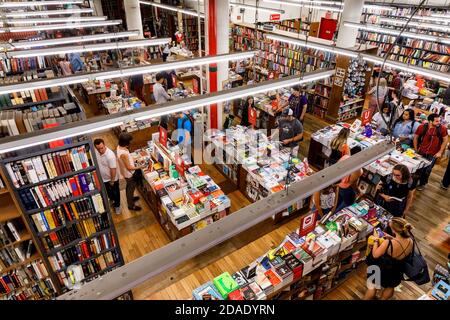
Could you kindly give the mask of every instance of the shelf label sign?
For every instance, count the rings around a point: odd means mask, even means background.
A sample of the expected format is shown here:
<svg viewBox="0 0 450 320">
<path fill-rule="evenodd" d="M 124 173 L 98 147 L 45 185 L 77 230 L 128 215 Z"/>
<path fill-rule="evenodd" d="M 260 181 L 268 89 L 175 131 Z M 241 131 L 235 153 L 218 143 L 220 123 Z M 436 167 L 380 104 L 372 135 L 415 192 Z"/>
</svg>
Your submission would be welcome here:
<svg viewBox="0 0 450 320">
<path fill-rule="evenodd" d="M 167 145 L 167 138 L 168 140 L 167 130 L 161 126 L 159 126 L 159 140 L 160 144 L 164 146 L 165 148 Z"/>
<path fill-rule="evenodd" d="M 281 19 L 281 15 L 279 14 L 271 14 L 270 17 L 270 21 L 279 21 Z"/>
<path fill-rule="evenodd" d="M 316 211 L 314 211 L 309 214 L 302 217 L 300 222 L 299 235 L 301 237 L 306 236 L 306 235 L 314 230 L 316 226 L 317 217 L 316 215 Z"/>
</svg>

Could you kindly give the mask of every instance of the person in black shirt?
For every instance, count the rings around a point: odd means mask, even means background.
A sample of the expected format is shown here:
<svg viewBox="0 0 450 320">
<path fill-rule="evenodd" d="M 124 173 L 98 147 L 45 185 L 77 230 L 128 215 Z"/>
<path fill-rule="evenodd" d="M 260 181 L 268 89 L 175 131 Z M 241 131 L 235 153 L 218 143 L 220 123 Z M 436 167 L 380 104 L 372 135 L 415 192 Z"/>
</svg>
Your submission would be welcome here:
<svg viewBox="0 0 450 320">
<path fill-rule="evenodd" d="M 414 194 L 415 184 L 408 169 L 405 165 L 399 164 L 393 168 L 392 174 L 386 177 L 386 181 L 382 184 L 381 189 L 379 194 L 380 204 L 383 207 L 395 217 L 404 217 L 406 212 L 408 211 L 412 204 Z"/>
<path fill-rule="evenodd" d="M 239 124 L 242 126 L 248 126 L 250 125 L 248 116 L 249 108 L 254 107 L 254 100 L 252 96 L 248 96 L 246 100 L 244 105 L 242 109 L 241 123 Z"/>
</svg>

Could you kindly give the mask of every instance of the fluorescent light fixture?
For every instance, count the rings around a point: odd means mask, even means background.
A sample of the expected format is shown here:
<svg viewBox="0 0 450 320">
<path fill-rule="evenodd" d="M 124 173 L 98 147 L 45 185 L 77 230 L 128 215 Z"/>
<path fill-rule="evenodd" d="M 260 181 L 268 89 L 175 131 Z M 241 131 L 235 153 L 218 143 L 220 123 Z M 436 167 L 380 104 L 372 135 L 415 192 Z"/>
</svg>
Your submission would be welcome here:
<svg viewBox="0 0 450 320">
<path fill-rule="evenodd" d="M 333 1 L 328 1 L 304 0 L 294 0 L 291 2 L 299 3 L 303 3 L 316 5 L 317 4 L 322 5 L 322 4 L 326 5 L 337 6 L 343 6 L 344 4 L 343 2 Z M 285 3 L 287 1 L 271 1 L 273 2 L 271 3 L 276 3 L 281 5 Z M 267 2 L 271 2 L 270 0 L 269 1 L 265 0 L 262 1 Z"/>
<path fill-rule="evenodd" d="M 225 90 L 222 94 L 214 95 L 199 100 L 199 101 L 192 103 L 181 103 L 178 105 L 172 106 L 168 109 L 163 111 L 157 112 L 153 111 L 150 114 L 134 118 L 136 121 L 140 121 L 178 112 L 197 108 L 213 104 L 221 103 L 257 94 L 279 89 L 316 81 L 331 77 L 336 72 L 333 70 L 328 70 L 324 71 L 321 71 L 317 73 L 312 73 L 300 78 L 297 76 L 292 76 L 286 79 L 281 78 L 276 84 L 263 82 L 259 84 L 250 86 L 243 87 L 238 91 L 232 91 L 227 94 Z"/>
<path fill-rule="evenodd" d="M 450 17 L 446 18 L 445 17 L 441 17 L 423 16 L 415 16 L 411 19 L 416 20 L 430 21 L 435 22 L 442 22 L 445 24 L 450 24 Z"/>
<path fill-rule="evenodd" d="M 232 6 L 248 9 L 271 13 L 279 13 L 284 14 L 285 12 L 284 10 L 257 6 L 240 3 L 234 2 L 230 2 L 229 5 Z"/>
<path fill-rule="evenodd" d="M 109 40 L 121 38 L 125 38 L 137 36 L 139 35 L 139 31 L 124 31 L 126 32 L 110 33 L 91 35 L 72 37 L 68 37 L 52 39 L 44 40 L 31 41 L 27 41 L 13 42 L 9 44 L 6 44 L 4 48 L 13 49 L 20 49 L 49 46 L 75 43 L 95 41 L 102 40 Z"/>
<path fill-rule="evenodd" d="M 86 22 L 62 24 L 58 24 L 44 25 L 25 27 L 18 27 L 4 28 L 0 29 L 0 33 L 3 32 L 7 32 L 16 33 L 23 32 L 44 31 L 51 30 L 74 29 L 79 29 L 89 27 L 99 27 L 117 25 L 121 24 L 122 20 L 111 20 L 107 21 L 100 21 Z"/>
<path fill-rule="evenodd" d="M 370 10 L 387 11 L 391 11 L 395 10 L 395 8 L 382 6 L 383 5 L 374 5 L 364 4 L 363 7 L 363 9 Z"/>
<path fill-rule="evenodd" d="M 413 27 L 427 29 L 436 30 L 445 32 L 449 32 L 450 30 L 450 26 L 441 25 L 437 24 L 431 24 L 412 21 L 411 20 L 408 24 L 409 27 Z M 385 23 L 404 26 L 407 22 L 407 20 L 401 20 L 390 18 L 386 18 L 382 17 L 379 19 L 380 23 Z"/>
<path fill-rule="evenodd" d="M 427 69 L 394 61 L 392 60 L 387 60 L 384 66 L 389 66 L 389 67 L 409 72 L 438 80 L 441 80 L 450 83 L 450 73 L 445 73 L 439 72 L 429 69 Z M 365 54 L 361 54 L 362 58 L 367 61 L 372 62 L 379 65 L 383 64 L 384 59 L 380 57 L 373 56 Z"/>
<path fill-rule="evenodd" d="M 49 1 L 45 0 L 47 1 L 22 1 L 12 2 L 14 1 L 6 2 L 0 2 L 0 8 L 4 8 L 25 7 L 44 6 L 51 5 L 58 5 L 77 4 L 81 4 L 85 1 L 81 0 L 65 0 L 53 1 Z"/>
<path fill-rule="evenodd" d="M 40 16 L 55 15 L 76 14 L 92 13 L 95 11 L 91 8 L 87 8 L 85 9 L 73 9 L 51 10 L 36 11 L 14 12 L 8 12 L 3 14 L 5 17 L 10 18 L 18 18 L 25 17 Z"/>
<path fill-rule="evenodd" d="M 53 48 L 20 51 L 16 51 L 8 52 L 6 56 L 13 58 L 23 58 L 36 57 L 74 53 L 86 52 L 95 51 L 101 51 L 113 49 L 120 49 L 140 47 L 162 45 L 171 42 L 171 38 L 164 38 L 160 39 L 151 39 L 139 40 L 115 42 L 96 44 L 87 45 L 83 46 L 69 46 Z"/>
<path fill-rule="evenodd" d="M 369 24 L 363 24 L 345 21 L 344 24 L 345 26 L 362 30 L 366 30 L 368 32 L 387 34 L 395 36 L 399 35 L 401 31 L 384 27 L 380 27 L 379 25 Z M 402 32 L 402 36 L 409 38 L 412 38 L 434 42 L 449 43 L 450 39 L 446 38 L 442 38 L 428 35 L 408 32 Z"/>
<path fill-rule="evenodd" d="M 243 52 L 204 57 L 167 63 L 148 65 L 118 69 L 110 71 L 105 71 L 76 75 L 41 80 L 37 80 L 0 86 L 0 95 L 12 93 L 27 90 L 31 90 L 73 84 L 77 84 L 86 82 L 90 80 L 100 80 L 109 79 L 141 74 L 153 73 L 182 68 L 195 67 L 207 64 L 212 64 L 227 61 L 240 60 L 253 57 L 256 51 L 250 51 L 248 52 Z"/>
<path fill-rule="evenodd" d="M 168 10 L 182 13 L 193 16 L 200 16 L 200 19 L 201 18 L 205 18 L 205 14 L 201 13 L 200 14 L 200 15 L 196 12 L 197 11 L 179 8 L 175 6 L 165 5 L 166 4 L 157 3 L 149 1 L 139 1 L 140 3 L 145 5 L 149 5 L 160 8 Z"/>
<path fill-rule="evenodd" d="M 440 18 L 450 19 L 450 15 L 444 14 L 431 14 L 431 17 L 435 17 Z"/>
<path fill-rule="evenodd" d="M 24 24 L 47 23 L 70 23 L 75 22 L 98 21 L 103 21 L 107 20 L 107 16 L 94 16 L 82 17 L 78 17 L 74 16 L 76 17 L 68 17 L 48 18 L 44 18 L 30 19 L 32 18 L 24 19 L 8 19 L 3 21 L 4 23 L 16 25 L 19 24 Z"/>
<path fill-rule="evenodd" d="M 289 37 L 271 34 L 267 34 L 266 38 L 271 40 L 278 41 L 295 45 L 308 48 L 315 49 L 327 52 L 331 52 L 331 53 L 343 55 L 355 58 L 359 55 L 358 54 L 349 50 L 342 49 L 331 46 L 324 45 L 316 43 L 308 42 L 304 40 L 297 39 Z"/>
<path fill-rule="evenodd" d="M 120 126 L 124 124 L 124 122 L 117 122 L 115 123 L 109 124 L 81 132 L 76 132 L 58 137 L 41 141 L 39 141 L 18 146 L 0 150 L 0 154 L 6 153 L 23 149 L 52 142 L 57 140 L 61 140 L 77 136 L 85 135 L 109 129 Z"/>
<path fill-rule="evenodd" d="M 307 1 L 305 2 L 307 3 L 303 3 L 288 1 L 282 1 L 268 0 L 264 0 L 264 2 L 276 4 L 281 5 L 285 5 L 299 7 L 305 7 L 315 9 L 330 11 L 338 12 L 342 12 L 344 10 L 341 8 L 330 6 L 320 5 L 316 5 L 314 4 L 319 2 L 315 1 L 313 2 Z M 326 1 L 321 1 L 324 2 Z"/>
</svg>

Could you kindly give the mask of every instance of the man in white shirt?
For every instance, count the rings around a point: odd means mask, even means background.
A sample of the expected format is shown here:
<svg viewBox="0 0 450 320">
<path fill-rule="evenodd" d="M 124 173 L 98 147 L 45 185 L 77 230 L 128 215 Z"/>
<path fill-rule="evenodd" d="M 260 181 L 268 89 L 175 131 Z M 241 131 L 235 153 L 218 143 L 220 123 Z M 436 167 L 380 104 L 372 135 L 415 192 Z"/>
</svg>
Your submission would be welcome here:
<svg viewBox="0 0 450 320">
<path fill-rule="evenodd" d="M 117 160 L 116 156 L 113 151 L 106 146 L 103 139 L 95 139 L 94 144 L 96 151 L 96 156 L 98 160 L 99 168 L 102 179 L 109 198 L 112 203 L 115 210 L 116 214 L 120 214 L 120 198 L 119 177 L 119 173 L 117 164 Z"/>
<path fill-rule="evenodd" d="M 159 72 L 156 76 L 156 82 L 153 87 L 153 93 L 156 104 L 161 104 L 165 103 L 171 99 L 170 95 L 167 93 L 163 86 L 163 84 L 165 80 L 164 74 Z M 167 115 L 163 116 L 161 116 L 160 125 L 166 129 L 168 129 L 168 120 L 169 120 Z"/>
</svg>

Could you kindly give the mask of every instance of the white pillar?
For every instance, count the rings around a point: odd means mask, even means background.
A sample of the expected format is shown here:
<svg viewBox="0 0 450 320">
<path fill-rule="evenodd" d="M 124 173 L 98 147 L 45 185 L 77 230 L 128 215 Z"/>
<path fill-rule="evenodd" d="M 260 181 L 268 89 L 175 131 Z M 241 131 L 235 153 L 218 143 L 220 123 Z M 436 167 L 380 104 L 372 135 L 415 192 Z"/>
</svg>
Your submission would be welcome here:
<svg viewBox="0 0 450 320">
<path fill-rule="evenodd" d="M 229 36 L 230 38 L 229 29 L 229 0 L 216 0 L 216 20 L 217 50 L 217 54 L 229 54 Z M 218 91 L 221 91 L 223 88 L 223 82 L 228 80 L 228 74 L 229 70 L 228 66 L 228 62 L 222 62 L 217 64 L 218 68 L 217 71 Z M 222 129 L 224 120 L 223 113 L 223 105 L 218 103 L 217 115 L 218 125 L 218 129 Z"/>
<path fill-rule="evenodd" d="M 350 48 L 356 45 L 356 42 L 358 33 L 358 29 L 345 26 L 343 22 L 345 21 L 357 23 L 360 23 L 362 12 L 363 10 L 364 0 L 345 0 L 343 10 L 341 17 L 341 21 L 340 27 L 338 31 L 338 37 L 336 43 L 337 47 Z"/>
<path fill-rule="evenodd" d="M 102 0 L 92 0 L 91 3 L 91 8 L 93 8 L 96 15 L 99 16 L 103 16 Z"/>
<path fill-rule="evenodd" d="M 125 9 L 127 26 L 128 30 L 138 30 L 140 34 L 137 38 L 143 38 L 143 29 L 141 15 L 140 5 L 139 0 L 126 0 L 125 2 L 124 0 L 124 5 Z"/>
</svg>

